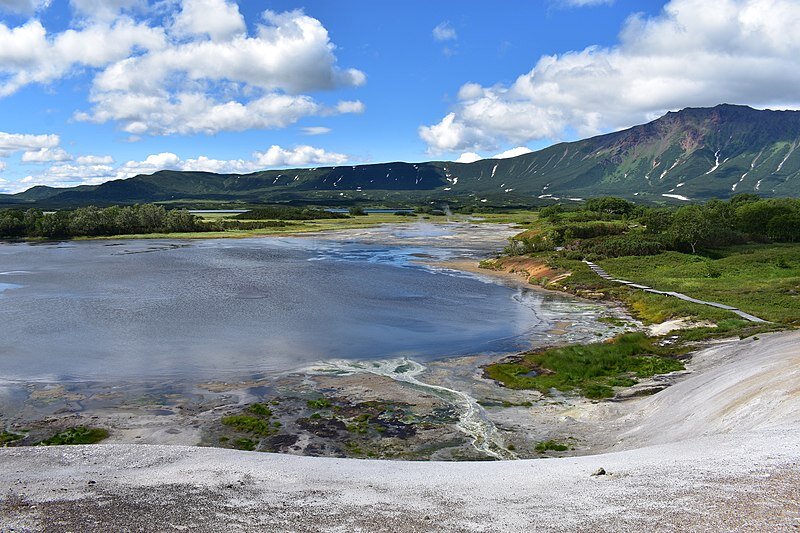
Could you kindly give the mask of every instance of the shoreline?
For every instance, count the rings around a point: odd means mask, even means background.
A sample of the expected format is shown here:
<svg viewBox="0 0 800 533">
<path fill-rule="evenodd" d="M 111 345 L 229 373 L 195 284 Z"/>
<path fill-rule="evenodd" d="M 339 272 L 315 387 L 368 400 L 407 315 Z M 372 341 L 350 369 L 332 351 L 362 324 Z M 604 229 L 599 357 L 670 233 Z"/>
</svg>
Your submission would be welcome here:
<svg viewBox="0 0 800 533">
<path fill-rule="evenodd" d="M 448 398 L 430 403 L 424 393 L 387 375 L 369 377 L 374 394 L 364 389 L 365 374 L 347 379 L 341 376 L 315 376 L 293 371 L 255 381 L 236 377 L 231 382 L 195 383 L 188 381 L 163 390 L 143 384 L 125 383 L 120 387 L 101 382 L 57 382 L 23 385 L 39 407 L 20 409 L 9 430 L 31 429 L 27 444 L 69 425 L 98 425 L 112 430 L 108 442 L 220 446 L 220 440 L 234 438 L 220 423 L 220 418 L 241 413 L 249 403 L 278 402 L 271 423 L 280 422 L 281 434 L 268 436 L 267 449 L 294 454 L 368 456 L 450 460 L 481 459 L 468 442 L 473 438 L 458 429 L 461 412 L 470 403 L 506 436 L 519 434 L 512 444 L 524 456 L 536 456 L 535 443 L 555 437 L 559 429 L 548 421 L 555 407 L 534 391 L 510 391 L 483 377 L 482 366 L 518 353 L 514 351 L 495 354 L 468 354 L 429 359 L 420 378 L 427 387 L 441 387 L 465 396 L 461 400 Z M 454 223 L 447 232 L 458 237 L 440 244 L 438 230 L 431 233 L 427 223 L 409 236 L 408 225 L 381 228 L 340 230 L 326 234 L 330 239 L 358 239 L 371 243 L 406 243 L 412 246 L 430 244 L 460 250 L 465 244 L 476 252 L 476 259 L 463 260 L 457 265 L 477 263 L 478 257 L 501 241 L 496 228 L 490 225 L 477 230 L 465 224 Z M 570 295 L 545 290 L 576 304 L 585 316 L 571 320 L 568 316 L 552 318 L 548 309 L 535 309 L 542 320 L 553 320 L 552 327 L 537 333 L 529 341 L 549 344 L 594 339 L 595 318 L 617 310 Z M 305 403 L 326 394 L 344 415 L 322 411 L 329 420 L 322 423 Z M 347 442 L 361 442 L 360 431 L 365 431 L 384 442 L 379 447 L 364 443 L 347 450 L 340 446 Z M 372 417 L 370 423 L 353 431 L 347 429 L 359 415 Z M 397 408 L 408 412 L 412 423 L 388 414 Z M 379 411 L 370 403 L 388 398 L 392 399 Z M 580 450 L 592 439 L 582 435 L 569 435 L 580 440 Z M 601 328 L 608 336 L 617 329 L 605 323 Z M 544 290 L 518 281 L 517 288 Z M 427 446 L 440 441 L 451 443 L 443 448 Z M 505 233 L 515 232 L 508 224 L 499 226 Z M 437 268 L 437 262 L 422 262 Z M 479 271 L 481 276 L 492 271 Z"/>
<path fill-rule="evenodd" d="M 33 391 L 40 402 L 64 402 L 63 408 L 47 416 L 49 421 L 28 419 L 36 433 L 63 426 L 68 420 L 75 424 L 100 424 L 113 430 L 109 442 L 123 443 L 178 444 L 225 447 L 236 435 L 219 423 L 223 416 L 247 416 L 246 405 L 263 401 L 271 406 L 270 424 L 280 424 L 281 432 L 270 431 L 260 445 L 266 450 L 292 454 L 442 460 L 468 460 L 482 458 L 467 443 L 484 438 L 464 430 L 462 418 L 477 409 L 479 418 L 487 420 L 487 432 L 499 431 L 500 441 L 509 441 L 507 452 L 524 457 L 579 456 L 611 448 L 614 433 L 603 427 L 621 412 L 612 402 L 597 402 L 572 394 L 544 395 L 534 390 L 511 390 L 484 376 L 484 366 L 519 355 L 515 351 L 491 355 L 469 354 L 431 359 L 425 363 L 418 386 L 407 382 L 406 377 L 387 373 L 369 376 L 363 372 L 350 378 L 291 371 L 259 381 L 184 383 L 181 395 L 193 400 L 169 398 L 166 393 L 145 393 L 154 399 L 141 405 L 134 393 L 77 410 L 74 406 L 90 405 L 98 391 L 71 389 L 63 383 L 52 383 Z M 602 325 L 607 334 L 643 329 L 617 301 L 586 299 L 566 291 L 546 288 L 530 283 L 531 271 L 541 274 L 547 269 L 535 260 L 515 258 L 516 271 L 480 268 L 478 257 L 436 261 L 418 261 L 422 265 L 474 274 L 491 282 L 598 306 L 625 326 Z M 555 321 L 539 340 L 541 346 L 597 341 L 589 332 L 572 332 L 577 322 L 564 318 Z M 357 235 L 366 242 L 389 242 L 409 239 L 391 234 L 392 224 L 383 229 Z M 635 393 L 655 384 L 651 379 L 620 391 L 622 403 L 636 403 Z M 308 409 L 307 402 L 326 397 L 340 413 Z M 535 448 L 542 442 L 562 442 L 567 450 L 542 453 Z M 448 390 L 450 394 L 431 403 L 424 392 L 414 389 Z M 331 238 L 353 238 L 353 233 L 366 228 L 327 232 Z M 473 243 L 496 239 L 496 233 L 472 232 Z M 658 376 L 658 387 L 672 384 L 684 375 Z M 397 410 L 407 413 L 412 423 L 389 414 Z M 359 435 L 371 434 L 380 444 L 370 443 Z M 434 442 L 449 442 L 449 446 L 428 448 Z M 378 364 L 382 361 L 363 361 L 362 365 Z M 422 231 L 422 240 L 434 238 Z M 391 399 L 377 407 L 373 402 Z M 366 423 L 353 422 L 363 416 Z"/>
<path fill-rule="evenodd" d="M 368 229 L 385 225 L 406 225 L 418 222 L 427 222 L 433 224 L 462 223 L 472 223 L 468 218 L 452 220 L 456 217 L 441 216 L 399 217 L 392 219 L 368 220 L 369 215 L 346 219 L 329 219 L 345 221 L 324 225 L 317 221 L 284 221 L 291 223 L 287 226 L 254 230 L 234 230 L 162 233 L 82 236 L 60 239 L 49 239 L 42 237 L 31 237 L 8 240 L 0 239 L 0 243 L 16 244 L 25 243 L 51 243 L 79 241 L 130 240 L 191 240 L 214 239 L 230 239 L 269 237 L 300 237 L 323 233 L 334 233 L 352 230 Z"/>
</svg>

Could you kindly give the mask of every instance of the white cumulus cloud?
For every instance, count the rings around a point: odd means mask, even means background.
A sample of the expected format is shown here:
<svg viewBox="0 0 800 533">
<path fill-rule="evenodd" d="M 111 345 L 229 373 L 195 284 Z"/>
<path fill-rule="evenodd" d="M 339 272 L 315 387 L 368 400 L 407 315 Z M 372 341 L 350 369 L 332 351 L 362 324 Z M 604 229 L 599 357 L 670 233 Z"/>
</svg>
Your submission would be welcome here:
<svg viewBox="0 0 800 533">
<path fill-rule="evenodd" d="M 139 174 L 151 174 L 161 170 L 179 170 L 181 161 L 179 156 L 170 152 L 164 152 L 162 153 L 149 155 L 144 160 L 138 161 L 131 160 L 119 167 L 116 171 L 116 177 L 123 178 L 130 177 Z"/>
<path fill-rule="evenodd" d="M 492 155 L 492 159 L 503 159 L 515 157 L 526 154 L 532 152 L 532 150 L 526 147 L 521 146 L 506 150 L 493 156 Z"/>
<path fill-rule="evenodd" d="M 472 152 L 463 152 L 454 162 L 461 163 L 471 163 L 483 159 L 478 153 Z"/>
<path fill-rule="evenodd" d="M 34 186 L 43 185 L 58 187 L 64 187 L 78 185 L 92 185 L 101 183 L 115 178 L 113 167 L 106 165 L 84 165 L 68 163 L 60 163 L 51 166 L 41 173 L 34 175 L 29 175 L 17 182 L 13 182 L 15 192 L 19 192 Z"/>
<path fill-rule="evenodd" d="M 176 16 L 172 29 L 176 34 L 192 36 L 203 36 L 207 35 L 213 39 L 225 40 L 246 33 L 246 26 L 244 18 L 239 11 L 238 4 L 224 0 L 184 0 L 180 13 Z"/>
<path fill-rule="evenodd" d="M 485 159 L 503 159 L 515 157 L 533 152 L 529 148 L 520 146 L 506 150 Z M 479 154 L 474 152 L 463 152 L 454 162 L 463 163 L 471 163 L 485 158 Z"/>
<path fill-rule="evenodd" d="M 593 46 L 583 50 L 541 57 L 530 71 L 521 75 L 512 83 L 487 86 L 471 83 L 462 86 L 455 106 L 439 123 L 420 127 L 419 134 L 432 153 L 486 150 L 509 144 L 520 144 L 539 139 L 558 139 L 576 135 L 585 136 L 626 127 L 652 119 L 666 111 L 689 106 L 711 106 L 725 102 L 765 107 L 800 108 L 800 34 L 796 30 L 800 22 L 800 2 L 793 0 L 670 0 L 658 15 L 649 18 L 639 15 L 628 18 L 621 32 L 619 43 L 609 48 Z"/>
<path fill-rule="evenodd" d="M 104 67 L 112 62 L 125 59 L 137 48 L 157 48 L 163 45 L 164 32 L 123 16 L 112 23 L 97 22 L 80 29 L 70 29 L 55 35 L 50 35 L 40 21 L 34 19 L 12 29 L 0 22 L 0 97 L 11 95 L 23 87 L 35 83 L 48 83 L 68 75 L 76 67 Z"/>
<path fill-rule="evenodd" d="M 236 3 L 229 0 L 184 0 L 176 11 L 173 1 L 149 6 L 141 0 L 71 0 L 71 5 L 78 19 L 73 28 L 53 34 L 36 18 L 14 27 L 0 21 L 0 97 L 11 95 L 29 84 L 47 84 L 79 72 L 88 71 L 94 75 L 89 96 L 90 108 L 75 113 L 76 121 L 117 122 L 122 130 L 135 136 L 204 133 L 287 127 L 304 117 L 364 112 L 363 102 L 347 100 L 326 105 L 306 93 L 345 87 L 357 87 L 366 83 L 366 75 L 358 69 L 339 67 L 327 29 L 316 19 L 298 10 L 285 12 L 266 11 L 250 33 Z M 145 11 L 151 17 L 134 21 L 132 11 Z"/>
<path fill-rule="evenodd" d="M 43 149 L 52 149 L 57 148 L 60 142 L 59 136 L 54 134 L 35 135 L 31 134 L 20 134 L 0 132 L 0 157 L 7 157 L 17 152 L 31 152 Z"/>
<path fill-rule="evenodd" d="M 193 159 L 188 159 L 181 162 L 180 169 L 186 171 L 197 171 L 219 173 L 250 173 L 257 169 L 255 164 L 251 161 L 241 159 L 227 160 L 222 160 L 206 157 L 208 156 L 200 156 Z"/>
<path fill-rule="evenodd" d="M 109 155 L 103 156 L 89 155 L 84 156 L 80 156 L 75 159 L 76 163 L 80 165 L 109 165 L 114 163 L 114 158 Z"/>
<path fill-rule="evenodd" d="M 107 20 L 112 20 L 122 12 L 128 10 L 137 10 L 144 11 L 147 6 L 147 0 L 69 0 L 74 11 L 80 16 L 88 19 Z"/>
<path fill-rule="evenodd" d="M 423 126 L 419 128 L 419 135 L 428 145 L 430 152 L 437 153 L 456 150 L 471 146 L 480 147 L 485 144 L 487 136 L 480 128 L 457 119 L 456 113 L 452 111 L 437 124 L 429 126 Z"/>
<path fill-rule="evenodd" d="M 37 150 L 27 151 L 22 154 L 21 162 L 32 163 L 62 162 L 71 160 L 72 158 L 63 148 L 40 148 Z"/>
<path fill-rule="evenodd" d="M 328 152 L 323 149 L 305 145 L 298 146 L 292 149 L 284 149 L 276 145 L 272 145 L 266 152 L 255 152 L 254 157 L 257 164 L 266 168 L 268 167 L 297 166 L 299 167 L 313 165 L 340 165 L 347 162 L 348 156 L 343 154 L 332 152 Z"/>
</svg>

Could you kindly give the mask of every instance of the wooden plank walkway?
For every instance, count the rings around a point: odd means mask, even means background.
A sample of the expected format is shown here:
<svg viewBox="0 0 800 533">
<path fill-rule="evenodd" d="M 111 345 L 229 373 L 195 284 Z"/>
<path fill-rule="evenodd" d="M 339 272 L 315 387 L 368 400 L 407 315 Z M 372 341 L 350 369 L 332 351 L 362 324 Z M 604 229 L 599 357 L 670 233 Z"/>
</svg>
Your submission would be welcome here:
<svg viewBox="0 0 800 533">
<path fill-rule="evenodd" d="M 735 307 L 715 302 L 704 301 L 673 291 L 660 291 L 647 286 L 635 283 L 630 281 L 614 278 L 599 266 L 592 262 L 584 259 L 583 262 L 589 266 L 592 271 L 602 278 L 610 281 L 626 285 L 629 287 L 642 290 L 646 292 L 661 295 L 674 297 L 686 301 L 694 303 L 713 307 L 730 311 L 743 318 L 753 322 L 765 323 L 768 321 L 747 313 Z"/>
</svg>

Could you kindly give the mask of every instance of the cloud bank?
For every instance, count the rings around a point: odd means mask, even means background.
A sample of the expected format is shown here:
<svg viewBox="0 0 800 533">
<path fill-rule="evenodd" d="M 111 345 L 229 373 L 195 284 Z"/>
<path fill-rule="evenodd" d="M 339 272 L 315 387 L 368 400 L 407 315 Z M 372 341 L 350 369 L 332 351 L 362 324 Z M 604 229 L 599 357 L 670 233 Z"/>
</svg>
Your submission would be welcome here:
<svg viewBox="0 0 800 533">
<path fill-rule="evenodd" d="M 37 185 L 60 187 L 97 184 L 114 179 L 125 179 L 141 174 L 151 174 L 161 170 L 201 171 L 219 173 L 244 174 L 272 168 L 285 167 L 300 167 L 324 165 L 340 165 L 348 162 L 350 156 L 302 144 L 289 149 L 273 144 L 267 150 L 254 152 L 250 159 L 219 160 L 202 155 L 194 158 L 183 159 L 175 153 L 167 152 L 152 154 L 141 160 L 130 160 L 115 167 L 112 156 L 85 155 L 78 157 L 73 161 L 47 160 L 55 163 L 38 173 L 26 176 L 17 183 L 0 182 L 0 190 L 18 192 Z M 4 145 L 0 134 L 0 151 Z M 4 169 L 4 163 L 0 160 L 0 170 Z"/>
<path fill-rule="evenodd" d="M 484 85 L 468 82 L 460 88 L 456 105 L 439 123 L 421 126 L 418 133 L 427 144 L 429 153 L 489 150 L 544 139 L 556 140 L 576 136 L 587 136 L 626 127 L 652 119 L 667 111 L 689 106 L 711 106 L 721 103 L 745 103 L 760 107 L 800 108 L 800 62 L 800 2 L 793 0 L 670 0 L 659 15 L 649 18 L 635 14 L 624 23 L 617 45 L 609 48 L 593 46 L 577 51 L 541 57 L 530 71 L 521 75 L 511 84 Z"/>
<path fill-rule="evenodd" d="M 367 81 L 362 70 L 339 67 L 327 29 L 316 19 L 298 10 L 280 13 L 266 10 L 251 34 L 237 4 L 228 0 L 183 0 L 178 10 L 165 14 L 155 13 L 159 5 L 136 0 L 72 0 L 73 28 L 52 34 L 35 18 L 13 28 L 0 22 L 0 97 L 6 97 L 31 84 L 45 85 L 88 70 L 93 76 L 89 97 L 90 108 L 75 112 L 75 120 L 99 123 L 113 122 L 131 135 L 214 134 L 219 132 L 288 127 L 304 117 L 364 112 L 364 104 L 357 100 L 323 104 L 308 94 L 343 87 L 359 87 Z M 36 3 L 4 0 L 3 8 L 29 11 L 37 7 Z M 144 13 L 145 18 L 133 18 L 133 12 Z"/>
</svg>

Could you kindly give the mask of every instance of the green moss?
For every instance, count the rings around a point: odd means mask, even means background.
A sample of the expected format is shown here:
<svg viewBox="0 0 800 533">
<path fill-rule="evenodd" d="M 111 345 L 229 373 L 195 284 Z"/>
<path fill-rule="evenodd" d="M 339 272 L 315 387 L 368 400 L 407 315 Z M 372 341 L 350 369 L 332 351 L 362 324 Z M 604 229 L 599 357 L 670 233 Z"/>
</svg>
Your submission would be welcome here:
<svg viewBox="0 0 800 533">
<path fill-rule="evenodd" d="M 369 429 L 369 425 L 371 417 L 369 414 L 365 413 L 357 416 L 352 419 L 346 426 L 348 431 L 354 433 L 362 434 L 366 434 Z"/>
<path fill-rule="evenodd" d="M 524 401 L 519 403 L 515 403 L 510 401 L 505 401 L 505 399 L 502 403 L 502 406 L 507 408 L 514 407 L 532 407 L 532 402 L 528 401 Z"/>
<path fill-rule="evenodd" d="M 611 342 L 553 348 L 526 355 L 516 362 L 498 363 L 486 367 L 486 372 L 489 377 L 512 389 L 534 389 L 546 394 L 552 389 L 568 392 L 577 391 L 588 398 L 604 398 L 613 396 L 613 386 L 629 386 L 636 382 L 633 377 L 642 378 L 684 369 L 682 362 L 664 355 L 671 355 L 674 349 L 660 347 L 642 333 L 635 333 L 620 336 Z"/>
<path fill-rule="evenodd" d="M 671 297 L 664 296 L 626 288 L 619 288 L 613 293 L 626 303 L 632 314 L 646 323 L 660 323 L 673 318 L 690 317 L 699 320 L 719 321 L 734 318 L 734 314 L 728 311 Z"/>
<path fill-rule="evenodd" d="M 269 418 L 273 415 L 273 411 L 266 405 L 261 403 L 256 403 L 249 406 L 248 409 L 251 412 L 255 414 Z"/>
<path fill-rule="evenodd" d="M 10 443 L 20 440 L 24 437 L 24 435 L 13 433 L 6 431 L 2 431 L 0 434 L 0 446 L 5 446 Z"/>
<path fill-rule="evenodd" d="M 501 268 L 496 259 L 486 259 L 479 262 L 479 268 L 483 269 L 492 270 L 500 270 Z"/>
<path fill-rule="evenodd" d="M 238 431 L 252 434 L 260 436 L 269 436 L 277 432 L 271 425 L 269 420 L 247 415 L 233 415 L 222 418 L 222 423 L 232 427 Z"/>
<path fill-rule="evenodd" d="M 611 387 L 597 383 L 589 383 L 579 389 L 581 394 L 585 397 L 591 399 L 604 399 L 614 397 L 614 391 Z"/>
<path fill-rule="evenodd" d="M 84 426 L 79 426 L 70 428 L 38 443 L 38 445 L 44 446 L 59 445 L 70 445 L 93 444 L 108 438 L 109 433 L 106 429 L 98 428 L 92 428 Z"/>
<path fill-rule="evenodd" d="M 364 451 L 360 448 L 359 444 L 353 441 L 346 441 L 344 444 L 349 453 L 356 455 L 363 455 Z"/>
<path fill-rule="evenodd" d="M 615 317 L 601 317 L 597 319 L 597 322 L 609 324 L 613 326 L 617 326 L 620 327 L 628 325 L 629 323 L 628 321 Z"/>
<path fill-rule="evenodd" d="M 251 439 L 245 438 L 240 438 L 233 441 L 233 444 L 236 449 L 251 451 L 255 450 L 257 443 Z"/>
<path fill-rule="evenodd" d="M 312 409 L 323 409 L 331 407 L 331 402 L 325 398 L 321 398 L 313 400 L 307 400 L 307 406 Z"/>
<path fill-rule="evenodd" d="M 607 385 L 613 387 L 629 387 L 635 385 L 637 381 L 628 377 L 618 377 L 620 376 L 611 378 L 607 381 Z"/>
<path fill-rule="evenodd" d="M 535 449 L 537 452 L 542 453 L 549 451 L 565 451 L 569 449 L 568 446 L 557 442 L 553 440 L 548 440 L 536 443 Z"/>
</svg>

